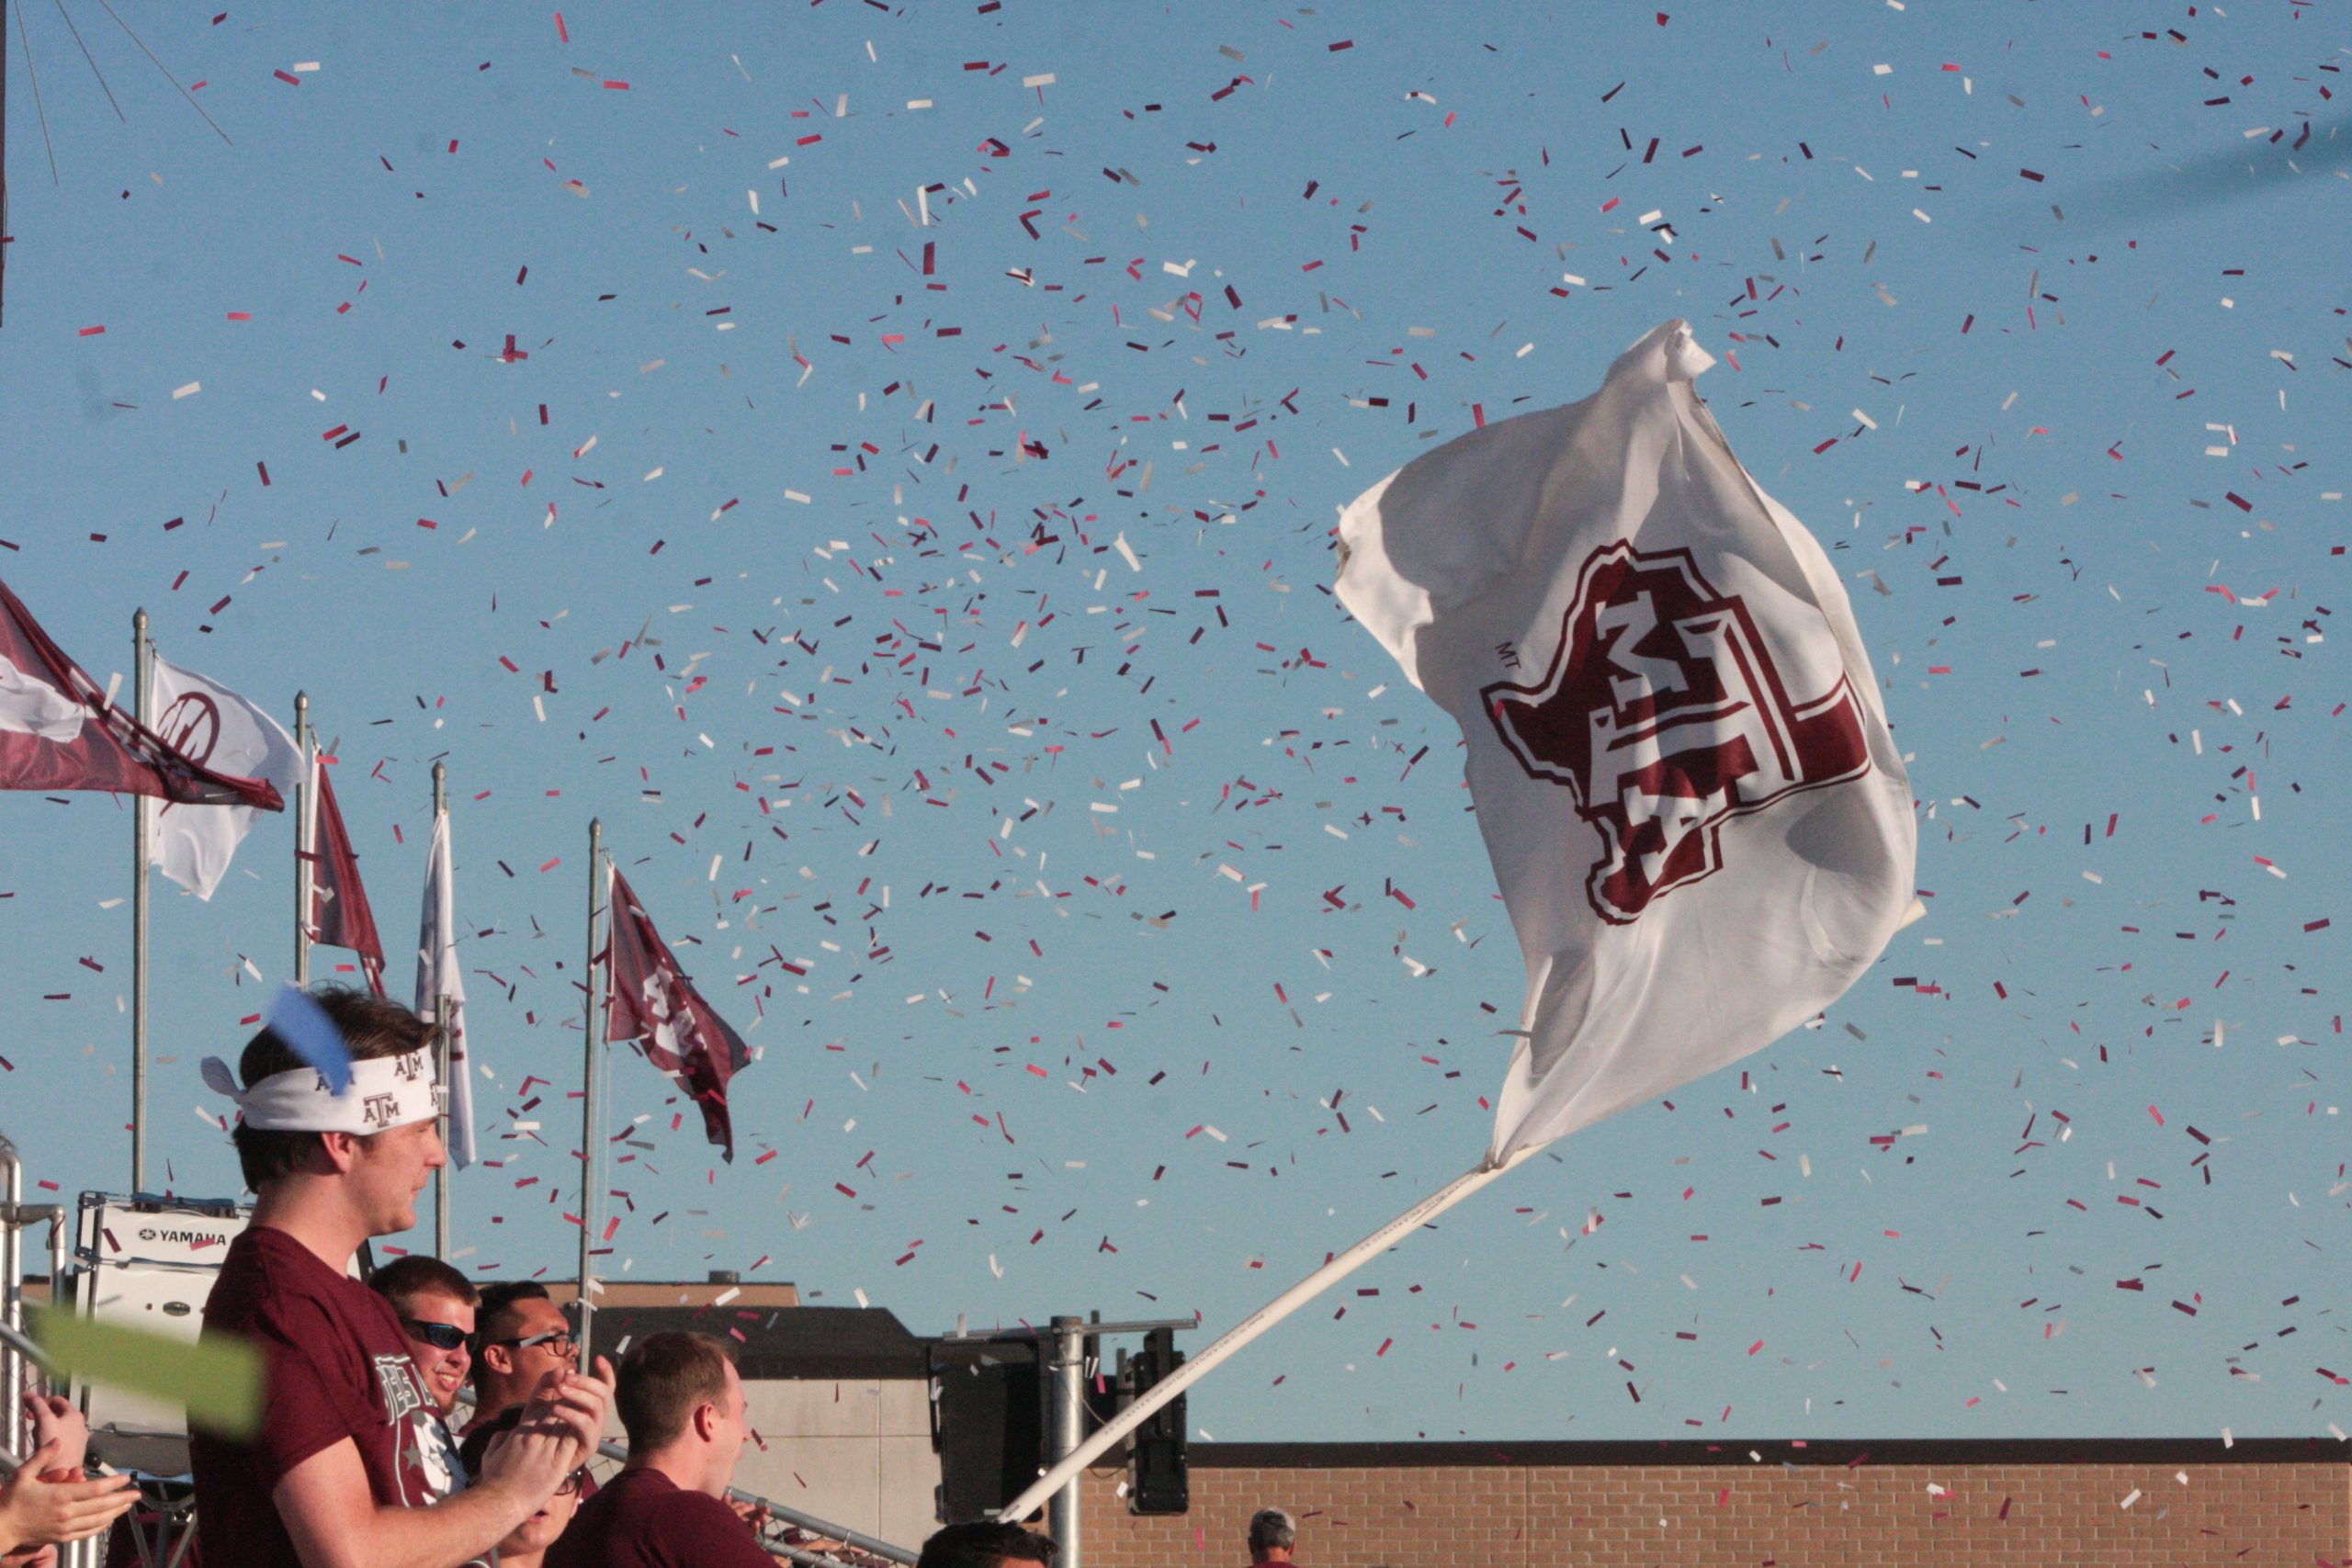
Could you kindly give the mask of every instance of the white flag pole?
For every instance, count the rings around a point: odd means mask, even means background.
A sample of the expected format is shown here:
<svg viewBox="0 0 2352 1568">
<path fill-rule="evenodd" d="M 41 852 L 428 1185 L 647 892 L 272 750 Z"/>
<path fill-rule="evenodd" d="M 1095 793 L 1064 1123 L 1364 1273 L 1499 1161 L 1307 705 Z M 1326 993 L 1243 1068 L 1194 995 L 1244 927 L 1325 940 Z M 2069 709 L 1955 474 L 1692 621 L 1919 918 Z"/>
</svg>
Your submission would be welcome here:
<svg viewBox="0 0 2352 1568">
<path fill-rule="evenodd" d="M 295 985 L 307 989 L 310 976 L 311 928 L 313 903 L 316 802 L 318 794 L 307 693 L 298 692 L 295 701 L 298 761 L 296 900 L 297 915 L 295 940 Z"/>
<path fill-rule="evenodd" d="M 150 818 L 155 804 L 147 796 L 134 796 L 135 817 L 134 838 L 135 881 L 132 905 L 133 949 L 132 1001 L 132 1193 L 146 1192 L 146 1113 L 148 1063 L 148 1002 Z M 133 689 L 134 716 L 141 726 L 149 725 L 153 653 L 148 633 L 148 618 L 142 607 L 133 616 L 134 640 Z"/>
<path fill-rule="evenodd" d="M 442 1085 L 442 1106 L 438 1128 L 445 1153 L 445 1164 L 435 1172 L 435 1256 L 447 1262 L 451 1247 L 450 1204 L 446 1152 L 449 1142 L 451 1097 L 450 1077 L 451 1040 L 448 996 L 436 990 L 435 1014 L 437 1081 Z M 435 761 L 432 769 L 434 819 L 436 830 L 447 812 L 445 763 Z M 450 939 L 450 932 L 436 929 L 436 941 L 446 944 Z M 436 982 L 438 977 L 439 953 L 433 954 Z M 436 867 L 428 866 L 429 881 Z"/>
<path fill-rule="evenodd" d="M 591 1342 L 593 1314 L 591 1254 L 595 1242 L 596 1157 L 601 1138 L 598 1119 L 598 1066 L 601 1010 L 597 988 L 597 916 L 600 893 L 609 904 L 609 878 L 602 863 L 601 819 L 591 819 L 587 958 L 583 975 L 585 997 L 582 1136 L 578 1328 L 575 1337 L 579 1367 L 593 1367 Z"/>
<path fill-rule="evenodd" d="M 1145 1393 L 1058 1461 L 999 1512 L 998 1517 L 1012 1521 L 1025 1517 L 1078 1473 L 1173 1398 L 1292 1313 L 1416 1229 L 1481 1190 L 1536 1151 L 1523 1150 L 1501 1166 L 1475 1168 L 1427 1196 L 1238 1324 Z"/>
</svg>

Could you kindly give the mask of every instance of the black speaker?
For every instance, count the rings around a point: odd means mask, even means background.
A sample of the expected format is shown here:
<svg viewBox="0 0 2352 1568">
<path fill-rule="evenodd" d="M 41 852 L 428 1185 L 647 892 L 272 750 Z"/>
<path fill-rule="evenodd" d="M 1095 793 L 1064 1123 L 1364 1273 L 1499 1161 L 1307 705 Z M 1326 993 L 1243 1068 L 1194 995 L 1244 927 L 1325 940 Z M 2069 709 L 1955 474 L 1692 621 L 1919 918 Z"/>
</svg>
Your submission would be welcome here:
<svg viewBox="0 0 2352 1568">
<path fill-rule="evenodd" d="M 1130 1510 L 1136 1515 L 1170 1515 L 1189 1511 L 1189 1483 L 1186 1455 L 1187 1396 L 1181 1394 L 1157 1411 L 1135 1430 L 1130 1458 Z M 1142 1350 L 1129 1362 L 1132 1393 L 1141 1396 L 1182 1366 L 1185 1356 L 1175 1348 L 1174 1330 L 1164 1328 L 1148 1332 Z"/>
<path fill-rule="evenodd" d="M 936 1513 L 944 1524 L 978 1520 L 1017 1495 L 1037 1475 L 1045 1433 L 1038 1345 L 1024 1341 L 942 1340 L 932 1345 L 933 1435 L 943 1470 Z"/>
</svg>

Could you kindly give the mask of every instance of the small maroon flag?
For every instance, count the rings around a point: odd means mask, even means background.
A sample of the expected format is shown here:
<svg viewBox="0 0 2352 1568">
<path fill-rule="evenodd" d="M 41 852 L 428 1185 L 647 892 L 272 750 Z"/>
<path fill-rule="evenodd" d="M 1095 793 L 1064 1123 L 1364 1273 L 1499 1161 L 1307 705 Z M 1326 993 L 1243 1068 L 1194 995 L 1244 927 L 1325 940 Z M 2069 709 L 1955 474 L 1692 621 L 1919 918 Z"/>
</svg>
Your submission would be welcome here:
<svg viewBox="0 0 2352 1568">
<path fill-rule="evenodd" d="M 316 822 L 312 840 L 315 847 L 311 887 L 311 938 L 316 943 L 352 950 L 357 954 L 372 993 L 384 996 L 382 945 L 359 874 L 356 855 L 336 802 L 327 769 L 314 762 Z"/>
<path fill-rule="evenodd" d="M 703 1111 L 707 1139 L 731 1162 L 734 1145 L 726 1092 L 729 1081 L 750 1060 L 749 1049 L 732 1028 L 700 997 L 668 949 L 625 879 L 613 874 L 608 1037 L 634 1041 L 654 1066 L 684 1082 Z"/>
<path fill-rule="evenodd" d="M 202 766 L 107 699 L 105 693 L 59 649 L 5 583 L 0 583 L 0 790 L 103 791 L 151 796 L 188 805 L 245 806 L 268 810 L 284 809 L 279 793 L 266 781 L 232 776 Z"/>
</svg>

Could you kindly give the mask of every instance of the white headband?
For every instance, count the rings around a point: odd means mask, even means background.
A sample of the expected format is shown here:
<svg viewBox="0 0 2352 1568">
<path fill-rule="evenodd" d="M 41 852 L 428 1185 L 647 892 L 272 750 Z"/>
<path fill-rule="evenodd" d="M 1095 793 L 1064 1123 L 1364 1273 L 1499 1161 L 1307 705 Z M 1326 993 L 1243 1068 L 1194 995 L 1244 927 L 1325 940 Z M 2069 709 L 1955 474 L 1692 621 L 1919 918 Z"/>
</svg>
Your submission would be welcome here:
<svg viewBox="0 0 2352 1568">
<path fill-rule="evenodd" d="M 248 1126 L 266 1131 L 338 1132 L 367 1135 L 422 1121 L 438 1115 L 440 1094 L 430 1053 L 421 1048 L 402 1055 L 351 1063 L 349 1083 L 342 1094 L 334 1093 L 324 1074 L 309 1066 L 266 1077 L 250 1089 L 239 1089 L 227 1064 L 218 1057 L 206 1057 L 201 1067 L 207 1085 L 237 1103 Z"/>
</svg>

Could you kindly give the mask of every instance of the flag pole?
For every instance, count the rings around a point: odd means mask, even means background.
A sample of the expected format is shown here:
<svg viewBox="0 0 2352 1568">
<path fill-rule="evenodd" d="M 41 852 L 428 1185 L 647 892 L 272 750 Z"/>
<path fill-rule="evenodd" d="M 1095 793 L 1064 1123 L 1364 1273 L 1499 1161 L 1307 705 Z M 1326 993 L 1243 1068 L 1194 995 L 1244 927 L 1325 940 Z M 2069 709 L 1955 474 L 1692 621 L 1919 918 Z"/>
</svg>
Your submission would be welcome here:
<svg viewBox="0 0 2352 1568">
<path fill-rule="evenodd" d="M 598 1119 L 598 1052 L 601 1014 L 596 981 L 598 900 L 602 875 L 601 820 L 592 818 L 589 832 L 589 886 L 587 956 L 583 975 L 585 994 L 583 1090 L 578 1329 L 576 1336 L 578 1364 L 583 1368 L 592 1366 L 591 1338 L 594 1308 L 591 1287 L 591 1254 L 595 1239 L 596 1191 L 596 1156 L 600 1135 Z"/>
<path fill-rule="evenodd" d="M 437 1120 L 437 1130 L 444 1152 L 444 1163 L 435 1173 L 435 1257 L 447 1262 L 451 1249 L 450 1196 L 447 1179 L 447 1158 L 451 1119 L 449 1077 L 451 1069 L 451 1041 L 448 1026 L 450 998 L 445 993 L 435 993 L 435 1037 L 436 1081 L 440 1088 L 441 1105 Z"/>
<path fill-rule="evenodd" d="M 1438 1189 L 1345 1251 L 1330 1258 L 1308 1277 L 1241 1322 L 1141 1396 L 1056 1463 L 997 1514 L 1001 1520 L 1022 1519 L 1170 1401 L 1307 1302 L 1418 1228 L 1481 1190 L 1536 1151 L 1524 1149 L 1498 1167 L 1482 1164 Z"/>
<path fill-rule="evenodd" d="M 307 988 L 310 976 L 310 927 L 313 892 L 312 874 L 315 852 L 314 809 L 316 790 L 307 692 L 298 692 L 295 701 L 296 721 L 295 735 L 300 763 L 297 790 L 297 863 L 295 882 L 297 905 L 294 976 L 297 987 Z"/>
<path fill-rule="evenodd" d="M 146 1122 L 148 1056 L 149 867 L 149 822 L 153 807 L 146 796 L 134 795 L 134 879 L 132 919 L 132 1190 L 134 1194 L 146 1192 Z M 148 617 L 142 607 L 134 613 L 133 706 L 135 718 L 142 727 L 149 724 L 152 649 L 148 634 Z"/>
<path fill-rule="evenodd" d="M 445 1153 L 445 1164 L 435 1172 L 435 1257 L 447 1261 L 451 1237 L 450 1207 L 446 1151 L 448 1147 L 452 1090 L 449 1082 L 450 1066 L 449 998 L 436 990 L 435 1013 L 437 1081 L 443 1086 L 438 1128 Z M 436 829 L 447 812 L 445 763 L 435 761 L 432 770 L 434 818 Z M 431 955 L 436 979 L 439 972 L 439 953 Z M 440 941 L 448 941 L 451 933 L 440 932 Z"/>
</svg>

